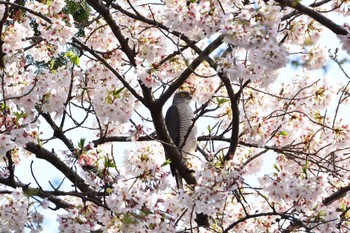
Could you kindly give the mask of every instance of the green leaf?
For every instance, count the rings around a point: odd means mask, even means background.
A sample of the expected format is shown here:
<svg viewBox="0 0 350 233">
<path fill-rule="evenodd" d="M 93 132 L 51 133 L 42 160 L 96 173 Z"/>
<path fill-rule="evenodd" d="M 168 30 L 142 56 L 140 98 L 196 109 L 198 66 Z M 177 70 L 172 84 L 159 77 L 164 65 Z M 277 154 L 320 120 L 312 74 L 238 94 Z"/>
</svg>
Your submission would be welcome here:
<svg viewBox="0 0 350 233">
<path fill-rule="evenodd" d="M 274 164 L 273 166 L 279 173 L 280 171 L 280 170 L 277 165 L 278 164 Z"/>
<path fill-rule="evenodd" d="M 302 174 L 303 174 L 307 177 L 308 162 L 308 160 L 307 158 L 305 164 L 302 168 Z"/>
<path fill-rule="evenodd" d="M 67 51 L 69 52 L 66 52 L 64 56 L 69 58 L 71 62 L 78 66 L 80 66 L 80 59 L 78 55 L 71 51 Z"/>
<path fill-rule="evenodd" d="M 114 97 L 118 97 L 120 93 L 124 90 L 125 87 L 123 87 L 119 89 L 113 91 L 113 95 Z"/>
<path fill-rule="evenodd" d="M 54 69 L 55 61 L 53 58 L 50 62 L 49 66 L 50 70 L 53 70 Z"/>
<path fill-rule="evenodd" d="M 340 203 L 339 208 L 344 211 L 345 211 L 347 207 L 345 203 Z"/>
<path fill-rule="evenodd" d="M 110 168 L 115 168 L 116 166 L 116 165 L 113 160 L 109 159 L 105 159 L 105 168 L 109 167 Z"/>
<path fill-rule="evenodd" d="M 230 99 L 224 98 L 222 98 L 216 97 L 216 101 L 218 102 L 218 106 L 220 106 L 225 103 L 230 101 L 228 100 Z"/>
<path fill-rule="evenodd" d="M 5 102 L 1 102 L 0 110 L 2 111 L 7 110 L 10 108 L 6 105 L 5 106 Z"/>
<path fill-rule="evenodd" d="M 113 188 L 107 188 L 106 191 L 107 194 L 112 194 L 113 192 Z"/>
<path fill-rule="evenodd" d="M 78 141 L 78 146 L 81 150 L 84 149 L 85 142 L 85 138 L 81 138 L 79 142 Z"/>
<path fill-rule="evenodd" d="M 212 130 L 211 126 L 209 125 L 208 124 L 207 129 L 209 134 L 211 134 Z"/>
<path fill-rule="evenodd" d="M 23 112 L 14 112 L 14 116 L 15 115 L 17 120 L 23 118 L 27 116 L 29 114 L 27 114 Z"/>
<path fill-rule="evenodd" d="M 127 225 L 135 223 L 135 219 L 130 213 L 126 213 L 124 216 L 123 221 L 123 223 Z"/>
<path fill-rule="evenodd" d="M 222 169 L 223 165 L 223 161 L 222 163 L 223 159 L 223 158 L 222 155 L 219 159 L 214 162 L 214 165 L 216 169 Z"/>
<path fill-rule="evenodd" d="M 40 192 L 36 189 L 30 188 L 26 188 L 28 189 L 24 189 L 23 191 L 26 196 L 31 197 L 36 195 Z"/>
<path fill-rule="evenodd" d="M 288 132 L 284 131 L 280 131 L 279 135 L 284 136 L 288 136 Z"/>
<path fill-rule="evenodd" d="M 161 166 L 162 167 L 169 165 L 171 162 L 168 158 Z"/>
</svg>

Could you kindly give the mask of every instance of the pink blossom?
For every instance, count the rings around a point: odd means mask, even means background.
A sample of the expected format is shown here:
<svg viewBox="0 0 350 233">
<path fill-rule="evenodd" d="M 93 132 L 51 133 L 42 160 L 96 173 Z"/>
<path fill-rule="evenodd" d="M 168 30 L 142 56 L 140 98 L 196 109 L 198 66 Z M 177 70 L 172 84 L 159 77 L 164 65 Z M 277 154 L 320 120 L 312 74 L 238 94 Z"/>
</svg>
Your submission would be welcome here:
<svg viewBox="0 0 350 233">
<path fill-rule="evenodd" d="M 344 25 L 345 29 L 349 32 L 348 33 L 347 35 L 338 35 L 339 40 L 342 42 L 342 47 L 349 55 L 350 53 L 350 25 L 346 24 Z"/>
</svg>

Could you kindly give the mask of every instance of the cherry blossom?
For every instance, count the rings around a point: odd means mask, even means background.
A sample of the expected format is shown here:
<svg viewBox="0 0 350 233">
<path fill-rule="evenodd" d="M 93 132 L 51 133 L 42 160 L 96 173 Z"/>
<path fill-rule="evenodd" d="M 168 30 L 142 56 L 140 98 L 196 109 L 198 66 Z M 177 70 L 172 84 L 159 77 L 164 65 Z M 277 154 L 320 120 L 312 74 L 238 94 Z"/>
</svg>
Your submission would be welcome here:
<svg viewBox="0 0 350 233">
<path fill-rule="evenodd" d="M 347 30 L 348 34 L 346 35 L 338 35 L 338 37 L 342 43 L 342 48 L 350 54 L 350 26 L 347 24 L 345 24 L 344 27 Z"/>
</svg>

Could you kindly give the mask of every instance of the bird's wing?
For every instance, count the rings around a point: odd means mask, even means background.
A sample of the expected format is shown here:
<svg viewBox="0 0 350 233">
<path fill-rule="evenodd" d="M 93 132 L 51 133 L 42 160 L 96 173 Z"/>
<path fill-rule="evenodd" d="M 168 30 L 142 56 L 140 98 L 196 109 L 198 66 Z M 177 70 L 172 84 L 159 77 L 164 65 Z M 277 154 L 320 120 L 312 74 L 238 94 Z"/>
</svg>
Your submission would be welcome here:
<svg viewBox="0 0 350 233">
<path fill-rule="evenodd" d="M 180 133 L 179 135 L 180 129 L 180 119 L 178 107 L 176 105 L 172 105 L 168 110 L 166 114 L 165 122 L 171 138 L 176 146 L 179 146 L 180 140 Z M 170 169 L 173 176 L 175 176 L 177 187 L 183 189 L 182 178 L 178 173 L 178 172 L 174 166 L 170 162 Z M 169 156 L 165 152 L 166 159 L 169 159 Z"/>
<path fill-rule="evenodd" d="M 165 122 L 171 138 L 176 146 L 179 146 L 180 140 L 180 133 L 179 135 L 180 129 L 180 119 L 178 107 L 176 105 L 172 105 L 168 110 L 166 114 Z"/>
</svg>

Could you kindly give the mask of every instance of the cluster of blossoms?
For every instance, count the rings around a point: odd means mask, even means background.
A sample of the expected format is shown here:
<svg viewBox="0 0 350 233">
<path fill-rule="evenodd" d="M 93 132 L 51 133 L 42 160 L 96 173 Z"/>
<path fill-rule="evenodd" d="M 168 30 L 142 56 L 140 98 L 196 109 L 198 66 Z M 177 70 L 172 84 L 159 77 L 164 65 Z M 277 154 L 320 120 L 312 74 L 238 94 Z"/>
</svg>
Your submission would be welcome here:
<svg viewBox="0 0 350 233">
<path fill-rule="evenodd" d="M 109 27 L 108 27 L 102 22 L 98 20 L 96 20 L 90 25 L 85 29 L 86 33 L 90 35 L 86 43 L 86 45 L 96 50 L 101 51 L 111 51 L 116 48 L 115 47 L 117 41 Z"/>
<path fill-rule="evenodd" d="M 220 79 L 218 78 L 213 70 L 209 68 L 207 63 L 201 65 L 195 70 L 195 74 L 191 75 L 186 81 L 183 87 L 191 92 L 196 103 L 203 104 L 212 99 L 214 94 L 219 87 L 220 83 Z"/>
<path fill-rule="evenodd" d="M 68 212 L 67 213 L 58 215 L 59 228 L 60 232 L 68 233 L 71 232 L 84 232 L 96 230 L 96 222 L 101 220 L 100 217 L 103 217 L 98 214 L 98 210 L 96 206 L 87 204 L 87 205 L 72 209 Z"/>
<path fill-rule="evenodd" d="M 313 47 L 301 58 L 304 60 L 305 64 L 305 66 L 311 69 L 318 69 L 323 67 L 324 66 L 327 59 L 327 55 L 328 55 L 326 47 L 321 45 L 317 45 Z"/>
<path fill-rule="evenodd" d="M 201 1 L 197 3 L 193 3 L 187 6 L 187 1 L 165 1 L 166 8 L 164 12 L 163 19 L 165 20 L 165 24 L 172 30 L 177 30 L 185 33 L 187 37 L 194 39 L 202 39 L 210 36 L 217 32 L 221 22 L 221 14 L 220 10 L 219 3 L 212 1 Z M 220 3 L 227 7 L 227 2 L 224 1 Z"/>
<path fill-rule="evenodd" d="M 125 167 L 125 171 L 127 175 L 125 179 L 135 179 L 137 180 L 136 184 L 139 184 L 142 189 L 149 189 L 153 190 L 155 188 L 164 189 L 170 186 L 168 182 L 165 178 L 167 177 L 169 173 L 165 171 L 163 165 L 164 161 L 157 158 L 163 151 L 159 144 L 154 143 L 150 143 L 146 144 L 141 143 L 141 145 L 137 145 L 135 148 L 125 152 L 124 162 L 123 163 Z"/>
<path fill-rule="evenodd" d="M 195 193 L 188 193 L 192 196 L 196 196 L 188 199 L 194 201 L 196 211 L 214 215 L 218 212 L 218 208 L 223 210 L 225 207 L 226 200 L 235 193 L 241 184 L 241 180 L 240 179 L 244 173 L 239 171 L 241 170 L 237 167 L 235 167 L 235 164 L 229 162 L 222 167 L 217 168 L 210 163 L 204 163 L 202 168 L 196 175 L 198 180 L 198 184 L 195 189 Z"/>
<path fill-rule="evenodd" d="M 170 186 L 168 178 L 169 172 L 163 170 L 162 161 L 156 158 L 159 153 L 159 147 L 155 145 L 141 144 L 132 149 L 127 149 L 124 158 L 124 166 L 117 168 L 119 174 L 114 173 L 114 179 L 110 180 L 113 185 L 107 189 L 106 204 L 109 210 L 101 207 L 98 207 L 91 203 L 87 203 L 83 206 L 79 206 L 67 213 L 59 216 L 60 229 L 64 232 L 97 230 L 103 230 L 104 232 L 123 231 L 142 232 L 147 231 L 147 229 L 161 232 L 172 231 L 177 227 L 164 221 L 172 215 L 174 216 L 171 221 L 175 222 L 177 216 L 181 216 L 181 210 L 177 211 L 173 213 L 166 209 L 165 203 L 175 203 L 176 193 L 169 195 L 165 192 Z M 162 198 L 157 198 L 154 192 L 161 193 Z M 102 227 L 97 224 L 97 222 L 103 223 Z M 101 168 L 104 165 L 100 164 Z"/>
<path fill-rule="evenodd" d="M 291 162 L 284 155 L 279 155 L 276 162 L 276 172 L 271 176 L 266 175 L 260 178 L 260 183 L 265 185 L 264 193 L 269 197 L 269 202 L 273 203 L 275 210 L 283 212 L 287 212 L 292 208 L 294 212 L 294 216 L 299 220 L 299 219 L 309 223 L 309 228 L 314 228 L 319 232 L 327 231 L 333 227 L 330 222 L 338 218 L 336 211 L 338 203 L 327 207 L 323 205 L 322 200 L 331 189 L 330 185 L 326 181 L 326 176 L 319 176 L 310 172 L 315 165 L 316 164 L 306 163 L 303 168 L 297 162 Z M 315 223 L 311 220 L 319 218 L 321 223 Z"/>
<path fill-rule="evenodd" d="M 302 208 L 311 209 L 317 204 L 321 203 L 322 198 L 325 194 L 327 190 L 327 185 L 322 177 L 314 177 L 313 174 L 308 174 L 308 171 L 305 169 L 300 171 L 301 167 L 298 164 L 289 162 L 283 156 L 279 156 L 277 160 L 278 168 L 277 166 L 278 171 L 272 179 L 271 182 L 265 179 L 269 179 L 266 175 L 260 183 L 268 184 L 264 191 L 269 193 L 269 198 L 274 202 L 281 204 L 280 208 L 288 209 L 288 206 L 295 205 L 302 206 Z M 305 167 L 313 165 L 305 164 Z"/>
<path fill-rule="evenodd" d="M 289 144 L 289 143 L 310 133 L 312 129 L 318 130 L 314 126 L 324 123 L 323 116 L 325 107 L 329 105 L 332 101 L 332 97 L 335 93 L 333 92 L 338 88 L 337 85 L 330 84 L 328 80 L 321 80 L 307 74 L 301 77 L 296 76 L 291 83 L 283 83 L 274 92 L 270 92 L 271 97 L 266 96 L 266 93 L 249 90 L 244 92 L 244 96 L 246 104 L 240 116 L 247 119 L 243 124 L 246 135 L 248 141 L 257 143 L 261 145 L 272 139 L 271 136 L 274 135 L 274 139 L 270 142 L 281 147 Z M 301 124 L 305 130 L 295 131 L 296 128 L 300 128 Z M 262 109 L 260 109 L 261 106 L 266 106 Z"/>
<path fill-rule="evenodd" d="M 41 232 L 43 229 L 41 224 L 43 223 L 43 215 L 35 211 L 32 207 L 28 197 L 24 194 L 21 188 L 17 188 L 10 195 L 8 194 L 2 195 L 0 210 L 0 224 L 2 230 L 6 229 L 10 229 L 17 232 L 24 232 L 23 227 L 26 223 L 31 230 L 32 233 Z"/>
<path fill-rule="evenodd" d="M 347 35 L 338 35 L 338 37 L 341 41 L 343 45 L 342 48 L 350 54 L 350 25 L 346 24 L 344 25 L 345 29 L 349 32 L 348 33 Z"/>
<path fill-rule="evenodd" d="M 140 66 L 137 70 L 138 77 L 143 83 L 146 87 L 153 88 L 158 87 L 160 84 L 159 77 L 158 79 L 157 71 L 152 69 L 148 69 L 144 67 Z"/>
<path fill-rule="evenodd" d="M 301 18 L 297 20 L 292 22 L 290 26 L 291 28 L 290 33 L 291 33 L 289 37 L 288 38 L 292 44 L 301 45 L 312 45 L 317 43 L 320 38 L 321 35 L 323 30 L 320 24 L 317 23 L 313 20 L 305 17 L 301 17 Z"/>
<path fill-rule="evenodd" d="M 126 89 L 123 86 L 120 82 L 116 80 L 112 72 L 108 70 L 104 67 L 98 64 L 95 64 L 87 70 L 87 77 L 84 88 L 89 89 L 89 95 L 85 96 L 84 94 L 84 98 L 90 98 L 95 107 L 95 111 L 98 116 L 103 124 L 107 124 L 109 122 L 119 122 L 124 123 L 131 118 L 132 112 L 135 107 L 135 97 Z"/>
<path fill-rule="evenodd" d="M 64 108 L 63 102 L 65 101 L 64 94 L 66 97 L 67 90 L 60 89 L 70 87 L 65 81 L 71 76 L 67 74 L 52 73 L 46 70 L 39 75 L 32 70 L 27 68 L 30 59 L 47 62 L 54 56 L 58 54 L 60 48 L 70 40 L 76 31 L 73 24 L 73 19 L 69 17 L 65 18 L 59 13 L 65 4 L 64 1 L 54 1 L 50 10 L 46 4 L 35 2 L 27 2 L 26 7 L 36 10 L 50 17 L 54 24 L 45 24 L 49 27 L 42 27 L 46 22 L 36 17 L 38 26 L 36 30 L 40 31 L 44 40 L 34 46 L 31 45 L 31 39 L 35 39 L 35 30 L 33 30 L 33 17 L 21 17 L 7 25 L 6 29 L 2 35 L 4 43 L 1 50 L 5 53 L 4 60 L 7 64 L 5 67 L 3 77 L 3 91 L 2 96 L 6 99 L 12 100 L 6 102 L 7 114 L 1 116 L 2 121 L 1 126 L 1 135 L 4 139 L 3 148 L 7 150 L 15 146 L 14 141 L 18 145 L 22 146 L 27 142 L 34 139 L 37 135 L 36 129 L 37 125 L 33 120 L 37 117 L 33 114 L 37 104 L 42 103 L 42 110 L 48 112 L 56 112 L 60 117 Z M 56 72 L 65 72 L 66 70 L 61 69 Z M 23 53 L 26 49 L 27 53 Z"/>
<path fill-rule="evenodd" d="M 48 22 L 40 18 L 35 18 L 35 20 L 38 25 L 37 30 L 40 31 L 42 39 L 46 41 L 45 46 L 42 46 L 44 50 L 47 50 L 51 56 L 57 56 L 60 51 L 61 53 L 61 48 L 67 44 L 78 30 L 75 27 L 72 15 L 60 14 L 63 8 L 67 4 L 62 0 L 57 0 L 53 1 L 50 7 L 46 4 L 38 2 L 26 2 L 26 7 L 33 9 L 50 18 L 51 22 Z"/>
<path fill-rule="evenodd" d="M 27 20 L 25 21 L 20 23 L 16 22 L 9 26 L 4 35 L 4 42 L 3 50 L 5 53 L 12 54 L 30 45 L 29 41 L 24 40 L 24 38 L 31 37 L 35 34 L 34 33 L 30 28 L 30 22 L 31 21 Z"/>
</svg>

